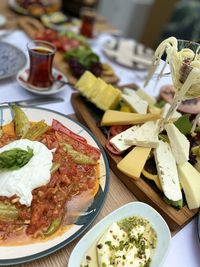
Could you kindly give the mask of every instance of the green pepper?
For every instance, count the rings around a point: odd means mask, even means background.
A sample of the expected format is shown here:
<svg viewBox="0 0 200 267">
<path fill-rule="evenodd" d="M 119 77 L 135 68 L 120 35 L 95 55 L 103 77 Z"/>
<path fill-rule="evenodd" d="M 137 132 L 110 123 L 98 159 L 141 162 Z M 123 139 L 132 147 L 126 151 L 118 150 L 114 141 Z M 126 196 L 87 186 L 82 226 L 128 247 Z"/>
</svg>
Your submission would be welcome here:
<svg viewBox="0 0 200 267">
<path fill-rule="evenodd" d="M 15 132 L 18 137 L 23 137 L 26 133 L 30 127 L 30 123 L 28 118 L 24 112 L 20 107 L 16 105 L 12 105 L 12 111 L 14 115 Z"/>
<path fill-rule="evenodd" d="M 70 144 L 64 143 L 62 143 L 61 146 L 62 146 L 64 151 L 68 153 L 73 159 L 75 163 L 80 164 L 86 164 L 95 165 L 96 163 L 97 162 L 93 160 L 93 159 L 86 155 L 73 149 L 73 148 Z"/>
<path fill-rule="evenodd" d="M 19 215 L 19 211 L 18 210 L 15 206 L 10 204 L 6 204 L 2 202 L 0 202 L 0 220 L 17 220 Z"/>
<path fill-rule="evenodd" d="M 59 169 L 60 165 L 61 164 L 53 162 L 52 165 L 51 169 L 50 170 L 51 174 L 55 173 L 58 169 Z"/>
<path fill-rule="evenodd" d="M 53 234 L 59 229 L 61 222 L 61 218 L 56 218 L 58 219 L 54 219 L 49 226 L 47 230 L 43 232 L 44 234 L 44 236 L 49 236 Z"/>
<path fill-rule="evenodd" d="M 43 119 L 42 121 L 40 121 L 34 124 L 26 133 L 23 137 L 24 138 L 26 138 L 33 141 L 35 140 L 46 132 L 49 128 L 49 127 L 44 121 Z"/>
</svg>

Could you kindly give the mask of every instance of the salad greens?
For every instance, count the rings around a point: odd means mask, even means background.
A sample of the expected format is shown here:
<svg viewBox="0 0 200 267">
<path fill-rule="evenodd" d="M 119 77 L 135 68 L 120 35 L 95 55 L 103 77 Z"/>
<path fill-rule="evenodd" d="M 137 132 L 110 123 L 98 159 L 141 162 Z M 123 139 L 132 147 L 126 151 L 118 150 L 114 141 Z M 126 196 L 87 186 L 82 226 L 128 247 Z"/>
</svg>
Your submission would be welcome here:
<svg viewBox="0 0 200 267">
<path fill-rule="evenodd" d="M 65 59 L 68 60 L 71 58 L 76 58 L 79 64 L 80 64 L 86 68 L 87 69 L 89 69 L 92 65 L 93 63 L 100 62 L 99 56 L 93 52 L 92 51 L 89 47 L 85 47 L 81 46 L 80 47 L 72 49 L 65 53 Z"/>
<path fill-rule="evenodd" d="M 185 135 L 190 134 L 192 127 L 192 123 L 190 121 L 190 114 L 186 114 L 184 115 L 183 115 L 175 122 L 174 123 L 177 128 L 178 128 L 181 133 Z"/>
<path fill-rule="evenodd" d="M 27 151 L 19 148 L 14 148 L 0 153 L 0 171 L 9 170 L 15 170 L 19 169 L 28 163 L 29 161 L 33 156 L 33 149 L 27 147 Z"/>
</svg>

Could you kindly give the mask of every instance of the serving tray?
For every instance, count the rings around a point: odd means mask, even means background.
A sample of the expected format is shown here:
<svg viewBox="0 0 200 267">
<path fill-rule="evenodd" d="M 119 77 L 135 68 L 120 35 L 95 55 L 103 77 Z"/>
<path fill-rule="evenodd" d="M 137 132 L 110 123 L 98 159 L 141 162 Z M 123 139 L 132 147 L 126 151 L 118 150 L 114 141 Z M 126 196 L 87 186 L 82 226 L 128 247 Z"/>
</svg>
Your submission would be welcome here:
<svg viewBox="0 0 200 267">
<path fill-rule="evenodd" d="M 163 201 L 162 197 L 155 188 L 154 188 L 146 181 L 142 179 L 142 178 L 136 181 L 122 173 L 117 167 L 118 162 L 123 158 L 120 156 L 116 156 L 111 153 L 106 149 L 105 145 L 107 140 L 105 135 L 101 129 L 98 126 L 100 122 L 103 112 L 101 111 L 89 102 L 78 93 L 73 93 L 71 99 L 72 104 L 76 113 L 77 118 L 84 124 L 88 126 L 95 135 L 106 151 L 110 167 L 116 175 L 127 187 L 136 197 L 139 200 L 147 203 L 156 209 L 165 219 L 168 224 L 171 231 L 176 232 L 178 231 L 191 221 L 193 217 L 198 213 L 198 209 L 190 210 L 188 208 L 186 204 L 182 209 L 178 210 L 170 206 Z M 131 84 L 133 85 L 126 85 L 126 87 L 136 89 L 137 85 Z"/>
<path fill-rule="evenodd" d="M 18 24 L 22 30 L 26 32 L 26 33 L 31 39 L 35 39 L 36 33 L 39 31 L 43 31 L 45 28 L 41 22 L 34 18 L 28 17 L 23 17 L 18 19 Z M 70 84 L 75 84 L 77 80 L 72 74 L 69 67 L 68 63 L 64 60 L 64 57 L 62 52 L 57 51 L 55 56 L 54 59 L 54 66 L 64 74 L 65 74 Z M 119 77 L 116 75 L 112 75 L 106 76 L 108 75 L 102 75 L 101 77 L 104 81 L 108 83 L 115 84 L 119 81 Z"/>
</svg>

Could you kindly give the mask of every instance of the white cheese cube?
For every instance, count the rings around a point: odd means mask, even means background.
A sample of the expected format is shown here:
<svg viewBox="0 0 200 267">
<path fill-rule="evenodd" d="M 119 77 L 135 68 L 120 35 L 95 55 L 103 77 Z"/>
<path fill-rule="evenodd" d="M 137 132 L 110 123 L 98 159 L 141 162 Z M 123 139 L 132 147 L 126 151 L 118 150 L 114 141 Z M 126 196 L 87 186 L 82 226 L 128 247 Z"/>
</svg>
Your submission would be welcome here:
<svg viewBox="0 0 200 267">
<path fill-rule="evenodd" d="M 139 146 L 156 148 L 157 147 L 159 143 L 158 142 L 157 123 L 154 122 L 154 121 L 150 121 L 143 124 L 143 125 L 139 127 L 133 132 L 128 135 L 125 136 L 124 140 L 125 144 L 130 145 L 134 145 Z"/>
<path fill-rule="evenodd" d="M 155 149 L 154 154 L 158 173 L 160 181 L 163 191 L 165 195 L 168 199 L 173 201 L 177 201 L 182 199 L 182 194 L 181 192 L 176 163 L 175 159 L 172 153 L 170 146 L 167 142 L 159 141 L 159 146 Z"/>
<path fill-rule="evenodd" d="M 130 91 L 132 91 L 131 95 L 122 94 L 122 100 L 128 104 L 133 110 L 134 111 L 141 114 L 145 114 L 147 113 L 148 103 L 148 102 L 144 100 L 140 97 L 132 90 Z"/>
<path fill-rule="evenodd" d="M 170 143 L 171 148 L 177 164 L 182 164 L 188 161 L 189 157 L 189 152 L 190 144 L 188 140 L 178 129 L 173 123 L 169 123 L 165 125 L 165 127 Z"/>
<path fill-rule="evenodd" d="M 131 144 L 127 144 L 124 142 L 125 138 L 126 138 L 132 135 L 135 131 L 135 130 L 139 128 L 139 126 L 132 126 L 132 127 L 118 134 L 112 138 L 110 139 L 110 143 L 120 152 L 121 152 L 127 149 L 133 145 Z"/>
<path fill-rule="evenodd" d="M 97 244 L 97 249 L 98 265 L 102 267 L 106 265 L 106 266 L 110 266 L 110 259 L 113 255 L 114 251 L 110 248 L 113 246 L 114 246 L 118 247 L 120 243 L 120 240 L 125 240 L 127 236 L 127 234 L 122 230 L 121 230 L 117 224 L 118 223 L 113 223 L 107 230 L 100 239 Z"/>
</svg>

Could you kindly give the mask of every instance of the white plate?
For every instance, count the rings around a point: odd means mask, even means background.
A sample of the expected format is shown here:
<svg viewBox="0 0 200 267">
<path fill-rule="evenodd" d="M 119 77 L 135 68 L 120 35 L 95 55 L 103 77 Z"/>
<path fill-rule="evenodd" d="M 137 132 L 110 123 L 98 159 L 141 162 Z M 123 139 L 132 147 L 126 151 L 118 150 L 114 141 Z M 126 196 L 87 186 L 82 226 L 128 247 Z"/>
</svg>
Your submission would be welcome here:
<svg viewBox="0 0 200 267">
<path fill-rule="evenodd" d="M 100 210 L 103 205 L 107 192 L 109 183 L 109 168 L 107 160 L 104 152 L 102 147 L 97 140 L 90 131 L 79 123 L 75 121 L 68 117 L 56 112 L 41 108 L 23 108 L 28 117 L 31 121 L 39 121 L 44 118 L 47 124 L 51 125 L 52 119 L 56 119 L 66 126 L 75 133 L 79 134 L 87 139 L 88 143 L 101 150 L 101 156 L 99 161 L 100 167 L 100 185 L 99 190 L 93 201 L 91 205 L 88 209 L 83 216 L 79 217 L 78 221 L 68 230 L 61 235 L 49 240 L 41 242 L 37 242 L 29 245 L 15 246 L 0 246 L 0 266 L 9 266 L 34 260 L 43 257 L 52 253 L 58 250 L 71 242 L 86 230 L 86 229 L 98 214 Z M 7 108 L 3 110 L 4 124 L 5 124 L 11 121 L 11 116 L 10 112 Z"/>
<path fill-rule="evenodd" d="M 171 239 L 171 235 L 168 227 L 166 223 L 159 213 L 150 206 L 144 203 L 140 202 L 133 202 L 125 205 L 119 208 L 107 216 L 92 228 L 78 243 L 74 249 L 71 255 L 69 260 L 68 267 L 80 267 L 81 261 L 85 254 L 88 248 L 96 241 L 97 241 L 107 228 L 114 222 L 120 221 L 121 219 L 126 218 L 132 216 L 141 216 L 147 219 L 151 224 L 157 234 L 157 245 L 152 258 L 151 267 L 159 267 L 163 261 L 168 251 Z"/>
<path fill-rule="evenodd" d="M 66 85 L 61 82 L 54 82 L 52 86 L 48 88 L 48 91 L 45 87 L 45 89 L 41 88 L 34 89 L 34 87 L 33 87 L 26 82 L 28 77 L 28 70 L 29 69 L 25 68 L 18 73 L 16 78 L 18 83 L 22 87 L 26 90 L 32 93 L 39 95 L 51 95 L 59 93 L 64 90 Z M 53 69 L 53 75 L 55 79 L 60 76 L 62 81 L 66 82 L 68 81 L 65 75 L 59 71 L 55 69 Z"/>
</svg>

